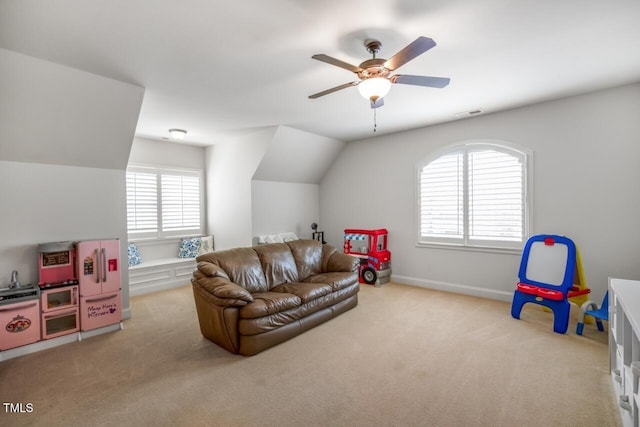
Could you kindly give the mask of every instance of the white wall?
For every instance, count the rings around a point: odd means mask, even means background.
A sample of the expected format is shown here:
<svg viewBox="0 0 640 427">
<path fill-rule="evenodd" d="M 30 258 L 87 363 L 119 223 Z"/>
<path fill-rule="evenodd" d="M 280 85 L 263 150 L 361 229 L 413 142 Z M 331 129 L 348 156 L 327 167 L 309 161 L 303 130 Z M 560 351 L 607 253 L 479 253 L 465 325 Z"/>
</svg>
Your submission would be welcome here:
<svg viewBox="0 0 640 427">
<path fill-rule="evenodd" d="M 161 141 L 138 137 L 135 136 L 129 156 L 128 163 L 145 164 L 149 164 L 159 166 L 168 166 L 184 168 L 205 170 L 206 166 L 205 148 L 201 147 L 167 141 Z"/>
<path fill-rule="evenodd" d="M 2 203 L 0 216 L 0 286 L 9 284 L 12 269 L 18 270 L 21 283 L 38 283 L 38 259 L 37 244 L 46 242 L 87 240 L 107 238 L 119 238 L 121 243 L 121 253 L 126 255 L 126 221 L 125 170 L 118 170 L 0 161 L 0 199 Z M 123 260 L 121 271 L 124 309 L 129 310 L 128 278 L 126 264 Z"/>
<path fill-rule="evenodd" d="M 208 233 L 215 236 L 216 250 L 227 249 L 235 247 L 250 246 L 252 242 L 252 197 L 251 180 L 277 128 L 268 128 L 206 149 L 207 213 Z"/>
<path fill-rule="evenodd" d="M 311 238 L 311 222 L 319 223 L 319 183 L 329 167 L 338 156 L 346 143 L 337 140 L 316 135 L 284 126 L 279 126 L 266 146 L 265 152 L 253 176 L 252 187 L 252 236 L 292 231 L 302 238 Z"/>
<path fill-rule="evenodd" d="M 312 231 L 310 226 L 313 222 L 318 223 L 320 214 L 319 201 L 319 184 L 306 184 L 253 180 L 252 185 L 252 224 L 253 236 L 283 232 L 295 232 L 299 238 L 311 238 Z"/>
<path fill-rule="evenodd" d="M 516 255 L 416 247 L 414 219 L 415 199 L 415 166 L 417 161 L 447 144 L 476 138 L 509 141 L 533 151 L 534 197 L 533 234 L 551 233 L 567 235 L 577 243 L 581 252 L 587 282 L 593 291 L 593 298 L 599 301 L 606 289 L 608 276 L 640 279 L 640 168 L 638 164 L 640 153 L 640 83 L 613 89 L 395 134 L 349 143 L 323 179 L 320 192 L 321 219 L 329 243 L 341 247 L 343 228 L 388 228 L 394 280 L 417 285 L 510 300 L 516 282 L 520 256 Z"/>
</svg>

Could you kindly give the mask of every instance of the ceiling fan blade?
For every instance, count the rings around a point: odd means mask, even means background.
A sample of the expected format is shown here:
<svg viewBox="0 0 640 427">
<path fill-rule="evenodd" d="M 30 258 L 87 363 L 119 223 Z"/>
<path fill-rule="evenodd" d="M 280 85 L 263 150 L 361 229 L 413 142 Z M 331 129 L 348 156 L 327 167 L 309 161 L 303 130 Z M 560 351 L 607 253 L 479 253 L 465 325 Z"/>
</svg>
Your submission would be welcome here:
<svg viewBox="0 0 640 427">
<path fill-rule="evenodd" d="M 309 96 L 310 99 L 315 99 L 320 97 L 337 91 L 343 89 L 359 84 L 359 81 L 353 81 L 355 82 L 346 83 L 342 85 L 331 88 L 314 94 Z"/>
<path fill-rule="evenodd" d="M 371 108 L 374 109 L 378 108 L 384 105 L 384 101 L 383 98 L 378 98 L 378 99 L 374 101 L 373 100 L 369 101 L 371 102 Z"/>
<path fill-rule="evenodd" d="M 439 88 L 443 88 L 447 86 L 450 82 L 450 78 L 438 77 L 425 76 L 405 75 L 395 75 L 390 78 L 392 83 L 406 84 L 411 85 L 430 87 Z"/>
<path fill-rule="evenodd" d="M 430 38 L 421 36 L 401 50 L 388 60 L 385 62 L 384 66 L 388 69 L 393 71 L 421 54 L 434 47 L 437 44 Z"/>
<path fill-rule="evenodd" d="M 345 62 L 324 54 L 317 54 L 312 56 L 312 58 L 326 63 L 340 67 L 353 72 L 358 73 L 362 71 L 361 68 L 351 64 Z"/>
</svg>

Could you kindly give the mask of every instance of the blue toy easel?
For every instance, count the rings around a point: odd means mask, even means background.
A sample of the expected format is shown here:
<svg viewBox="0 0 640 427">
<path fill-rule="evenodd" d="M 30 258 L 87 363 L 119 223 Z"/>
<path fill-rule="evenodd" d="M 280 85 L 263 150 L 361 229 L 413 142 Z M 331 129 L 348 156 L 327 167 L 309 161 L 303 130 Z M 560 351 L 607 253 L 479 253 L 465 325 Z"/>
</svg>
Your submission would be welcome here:
<svg viewBox="0 0 640 427">
<path fill-rule="evenodd" d="M 511 316 L 519 320 L 522 307 L 527 303 L 535 303 L 549 308 L 554 314 L 554 332 L 565 334 L 568 328 L 570 309 L 570 303 L 568 299 L 586 295 L 591 291 L 584 286 L 576 286 L 575 281 L 581 282 L 582 271 L 579 253 L 573 241 L 565 236 L 551 235 L 538 235 L 530 237 L 525 245 L 518 274 L 519 282 L 514 293 L 511 310 Z"/>
</svg>

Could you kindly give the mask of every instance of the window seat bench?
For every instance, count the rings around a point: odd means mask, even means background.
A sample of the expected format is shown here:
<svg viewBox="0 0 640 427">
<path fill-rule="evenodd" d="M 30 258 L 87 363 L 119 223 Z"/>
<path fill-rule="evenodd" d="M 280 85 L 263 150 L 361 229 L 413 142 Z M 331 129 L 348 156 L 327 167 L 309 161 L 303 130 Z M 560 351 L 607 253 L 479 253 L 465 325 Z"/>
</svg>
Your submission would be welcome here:
<svg viewBox="0 0 640 427">
<path fill-rule="evenodd" d="M 213 250 L 213 235 L 196 237 L 181 237 L 151 240 L 130 241 L 128 250 L 129 264 L 139 264 L 129 266 L 129 285 L 130 295 L 134 296 L 177 287 L 189 284 L 193 272 L 196 267 L 196 256 L 200 253 L 208 252 Z"/>
<path fill-rule="evenodd" d="M 129 279 L 130 295 L 135 296 L 167 289 L 189 284 L 192 273 L 196 266 L 195 258 L 170 257 L 145 261 L 137 265 L 129 267 Z"/>
</svg>

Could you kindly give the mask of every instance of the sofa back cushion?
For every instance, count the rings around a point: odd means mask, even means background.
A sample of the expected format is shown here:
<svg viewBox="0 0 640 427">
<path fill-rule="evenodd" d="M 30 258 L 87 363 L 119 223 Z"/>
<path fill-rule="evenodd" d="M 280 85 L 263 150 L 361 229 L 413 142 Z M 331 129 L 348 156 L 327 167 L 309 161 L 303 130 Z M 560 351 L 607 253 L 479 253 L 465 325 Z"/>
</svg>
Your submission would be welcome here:
<svg viewBox="0 0 640 427">
<path fill-rule="evenodd" d="M 284 243 L 272 243 L 274 244 L 258 245 L 253 248 L 258 255 L 265 277 L 268 290 L 283 283 L 298 281 L 298 273 L 295 261 L 290 248 Z"/>
<path fill-rule="evenodd" d="M 302 281 L 312 275 L 318 274 L 322 272 L 322 245 L 319 241 L 313 240 L 296 240 L 294 241 L 286 242 L 290 249 L 293 256 L 298 274 L 299 281 Z"/>
<path fill-rule="evenodd" d="M 204 261 L 213 263 L 221 267 L 226 273 L 231 281 L 246 289 L 249 293 L 262 292 L 266 292 L 268 289 L 267 284 L 260 260 L 256 251 L 252 248 L 235 248 L 237 249 L 224 250 L 201 255 L 197 259 L 198 262 Z"/>
<path fill-rule="evenodd" d="M 330 270 L 328 268 L 329 262 L 329 260 L 333 254 L 337 252 L 337 250 L 332 246 L 327 244 L 323 244 L 325 245 L 322 245 L 322 255 L 321 266 L 322 272 L 326 272 Z"/>
</svg>

